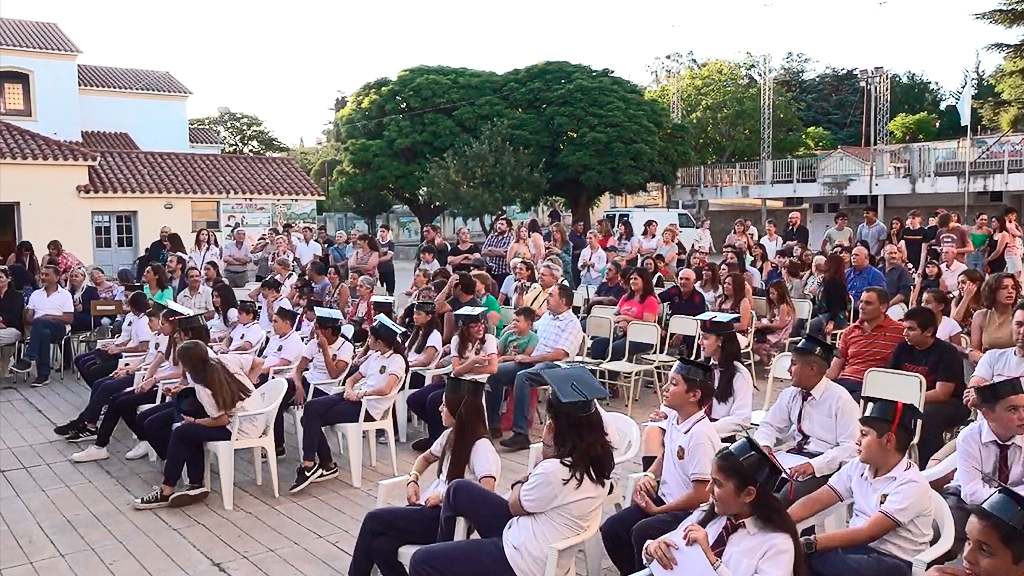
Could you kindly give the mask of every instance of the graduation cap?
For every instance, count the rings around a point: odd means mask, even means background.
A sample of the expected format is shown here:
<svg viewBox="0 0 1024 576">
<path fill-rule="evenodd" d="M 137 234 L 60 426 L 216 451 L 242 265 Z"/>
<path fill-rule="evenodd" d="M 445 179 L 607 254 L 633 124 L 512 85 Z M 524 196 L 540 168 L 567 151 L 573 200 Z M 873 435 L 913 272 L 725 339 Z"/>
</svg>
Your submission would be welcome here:
<svg viewBox="0 0 1024 576">
<path fill-rule="evenodd" d="M 374 322 L 371 328 L 371 330 L 379 334 L 383 331 L 385 333 L 391 333 L 396 338 L 401 337 L 406 331 L 387 316 L 384 314 L 377 314 L 374 318 Z"/>
<path fill-rule="evenodd" d="M 306 282 L 297 283 L 296 289 L 298 295 L 303 296 L 308 296 L 314 294 L 314 289 L 312 285 Z"/>
<path fill-rule="evenodd" d="M 1014 396 L 1024 394 L 1024 383 L 1022 383 L 1022 378 L 1018 377 L 975 387 L 974 391 L 979 402 L 983 404 L 993 405 L 1004 399 Z"/>
<path fill-rule="evenodd" d="M 453 313 L 454 319 L 457 325 L 464 325 L 479 322 L 486 322 L 486 318 L 488 313 L 488 309 L 484 307 L 463 307 Z"/>
<path fill-rule="evenodd" d="M 880 420 L 892 424 L 891 432 L 895 432 L 898 426 L 912 433 L 916 430 L 916 424 L 923 416 L 919 409 L 912 404 L 887 399 L 865 397 L 863 416 Z"/>
<path fill-rule="evenodd" d="M 169 308 L 165 305 L 151 298 L 150 297 L 149 302 L 151 309 L 155 310 L 160 313 L 162 313 Z"/>
<path fill-rule="evenodd" d="M 424 313 L 428 315 L 432 315 L 436 314 L 436 302 L 429 300 L 422 301 L 414 302 L 414 311 Z"/>
<path fill-rule="evenodd" d="M 196 314 L 196 312 L 190 308 L 184 306 L 172 300 L 168 300 L 165 305 L 154 301 L 154 307 L 161 307 L 172 312 L 176 318 L 190 317 Z"/>
<path fill-rule="evenodd" d="M 464 395 L 479 401 L 482 401 L 484 393 L 485 385 L 484 381 L 461 378 L 448 375 L 444 390 L 444 394 L 455 394 Z"/>
<path fill-rule="evenodd" d="M 735 332 L 735 323 L 740 321 L 740 314 L 707 311 L 694 317 L 701 322 L 701 330 L 706 333 L 718 335 L 725 335 Z"/>
<path fill-rule="evenodd" d="M 308 311 L 313 311 L 315 308 L 324 306 L 324 301 L 317 299 L 311 299 L 313 298 L 307 300 L 304 309 Z"/>
<path fill-rule="evenodd" d="M 122 285 L 125 291 L 130 292 L 136 292 L 144 290 L 144 285 L 140 283 L 129 283 Z"/>
<path fill-rule="evenodd" d="M 801 340 L 791 351 L 795 354 L 805 354 L 818 357 L 826 363 L 830 365 L 834 356 L 834 347 L 827 342 L 813 335 L 807 334 Z"/>
<path fill-rule="evenodd" d="M 747 436 L 722 449 L 722 451 L 731 451 L 740 461 L 743 466 L 759 486 L 774 487 L 785 471 L 775 458 L 764 450 L 760 444 L 750 436 Z"/>
<path fill-rule="evenodd" d="M 177 320 L 177 324 L 179 328 L 192 328 L 206 325 L 206 320 L 203 313 L 195 313 L 186 316 L 178 317 Z"/>
<path fill-rule="evenodd" d="M 386 296 L 373 296 L 370 301 L 373 311 L 379 313 L 392 313 L 394 309 L 395 299 L 394 297 Z"/>
<path fill-rule="evenodd" d="M 981 508 L 1019 532 L 1024 532 L 1024 496 L 1004 484 L 1000 487 L 981 504 Z"/>
<path fill-rule="evenodd" d="M 281 319 L 294 325 L 300 313 L 292 309 L 281 306 L 273 313 Z"/>
<path fill-rule="evenodd" d="M 672 369 L 672 373 L 680 375 L 685 380 L 713 383 L 713 370 L 710 364 L 705 363 L 684 357 L 680 357 Z"/>
<path fill-rule="evenodd" d="M 312 309 L 316 315 L 316 322 L 318 326 L 329 327 L 339 326 L 345 320 L 340 310 L 332 308 L 327 308 L 318 306 L 314 306 Z"/>
<path fill-rule="evenodd" d="M 282 289 L 283 285 L 277 278 L 271 277 L 263 280 L 259 288 L 273 291 L 278 292 Z"/>
<path fill-rule="evenodd" d="M 608 392 L 585 366 L 570 366 L 542 369 L 537 371 L 538 375 L 549 385 L 556 405 L 569 412 L 578 415 L 588 415 L 597 409 L 595 400 L 607 397 Z"/>
</svg>

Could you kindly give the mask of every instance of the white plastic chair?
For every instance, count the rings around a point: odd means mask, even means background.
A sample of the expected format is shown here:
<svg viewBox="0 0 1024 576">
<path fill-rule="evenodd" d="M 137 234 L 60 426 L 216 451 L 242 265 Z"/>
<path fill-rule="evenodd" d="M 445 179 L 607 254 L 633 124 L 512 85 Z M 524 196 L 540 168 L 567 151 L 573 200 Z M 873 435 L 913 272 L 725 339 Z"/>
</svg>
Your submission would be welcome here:
<svg viewBox="0 0 1024 576">
<path fill-rule="evenodd" d="M 897 304 L 889 306 L 886 311 L 888 317 L 895 321 L 902 321 L 903 318 L 907 310 L 907 306 L 902 303 L 897 303 Z"/>
<path fill-rule="evenodd" d="M 581 353 L 572 361 L 587 363 L 599 363 L 607 360 L 608 356 L 600 359 L 590 359 L 589 354 L 590 346 L 594 338 L 602 337 L 611 339 L 613 334 L 614 325 L 610 316 L 594 315 L 592 314 L 586 318 L 586 331 L 585 336 L 581 345 Z"/>
<path fill-rule="evenodd" d="M 589 322 L 589 317 L 594 316 L 605 316 L 610 318 L 614 316 L 618 310 L 616 306 L 596 305 L 590 309 L 588 317 L 588 324 Z"/>
<path fill-rule="evenodd" d="M 643 354 L 639 358 L 655 365 L 658 375 L 667 377 L 668 369 L 678 360 L 677 356 L 667 354 L 666 351 L 674 336 L 695 337 L 695 342 L 690 355 L 690 359 L 696 359 L 700 343 L 696 341 L 700 332 L 700 322 L 691 316 L 681 315 L 675 315 L 670 317 L 666 333 L 665 351 Z"/>
<path fill-rule="evenodd" d="M 916 406 L 920 411 L 924 409 L 924 401 L 927 385 L 923 376 L 916 373 L 884 368 L 871 368 L 865 372 L 861 395 L 861 407 L 863 408 L 865 398 L 877 398 L 898 401 Z M 916 426 L 914 438 L 911 447 L 912 460 L 917 462 L 916 453 L 916 446 L 920 437 L 921 427 L 920 419 Z"/>
<path fill-rule="evenodd" d="M 376 466 L 376 445 L 375 430 L 383 430 L 388 443 L 394 475 L 398 476 L 397 457 L 394 429 L 392 421 L 395 402 L 406 385 L 407 377 L 403 376 L 390 394 L 382 397 L 365 397 L 361 403 L 359 418 L 358 422 L 336 424 L 328 427 L 337 434 L 340 454 L 344 454 L 347 440 L 352 483 L 355 488 L 361 487 L 363 450 L 362 441 L 364 433 L 368 433 L 371 466 Z M 364 421 L 367 409 L 366 399 L 388 398 L 391 402 L 380 418 L 373 421 Z M 341 390 L 335 389 L 335 393 L 341 393 Z"/>
<path fill-rule="evenodd" d="M 804 320 L 804 331 L 806 332 L 813 314 L 813 301 L 805 299 L 793 299 L 793 302 L 796 314 L 796 321 Z M 787 339 L 786 348 L 787 352 L 790 345 L 795 342 L 797 343 L 802 339 L 802 335 L 791 336 Z"/>
<path fill-rule="evenodd" d="M 264 345 L 267 341 L 267 334 L 263 331 L 259 340 L 250 348 L 246 350 L 236 350 L 227 352 L 231 354 L 247 355 L 251 355 L 255 356 L 258 352 Z"/>
<path fill-rule="evenodd" d="M 765 393 L 765 398 L 762 409 L 751 412 L 751 425 L 758 426 L 771 406 L 772 402 L 772 395 L 775 385 L 775 380 L 784 381 L 791 381 L 792 377 L 789 373 L 789 369 L 792 359 L 792 353 L 788 352 L 784 352 L 777 355 L 770 366 Z"/>
<path fill-rule="evenodd" d="M 747 340 L 747 345 L 740 350 L 741 358 L 746 354 L 747 360 L 740 360 L 744 364 L 749 364 L 752 381 L 756 382 L 756 375 L 755 371 L 756 365 L 753 348 L 755 328 L 757 325 L 758 314 L 752 310 L 751 315 L 750 323 L 746 332 L 745 336 Z"/>
<path fill-rule="evenodd" d="M 234 466 L 234 451 L 241 449 L 253 449 L 256 485 L 262 485 L 262 453 L 266 451 L 272 486 L 275 498 L 279 497 L 278 477 L 273 426 L 276 414 L 288 386 L 287 382 L 281 378 L 275 378 L 252 393 L 261 397 L 260 409 L 236 414 L 230 426 L 231 440 L 205 443 L 205 471 L 204 484 L 209 489 L 211 485 L 211 457 L 216 456 L 223 503 L 225 510 L 233 510 Z M 260 435 L 256 437 L 240 439 L 236 437 L 238 425 L 244 419 L 256 419 L 261 427 Z"/>
<path fill-rule="evenodd" d="M 947 455 L 943 460 L 934 466 L 928 467 L 921 472 L 927 481 L 933 482 L 943 478 L 956 470 L 957 460 L 955 449 L 951 454 Z"/>
<path fill-rule="evenodd" d="M 409 414 L 407 401 L 410 394 L 416 391 L 404 388 L 396 401 L 395 408 L 395 413 L 398 423 L 398 436 L 399 442 L 403 443 L 407 442 L 409 424 L 408 419 Z M 449 364 L 443 367 L 427 368 L 413 368 L 410 372 L 422 374 L 424 378 L 425 385 L 430 384 L 434 376 L 450 374 L 454 368 Z M 420 426 L 418 418 L 413 414 L 414 425 Z"/>
<path fill-rule="evenodd" d="M 758 296 L 752 296 L 752 309 L 758 316 L 762 317 L 766 317 L 768 313 L 768 305 L 766 297 Z"/>
<path fill-rule="evenodd" d="M 640 387 L 637 377 L 646 372 L 654 372 L 655 366 L 651 364 L 642 364 L 631 361 L 630 349 L 633 344 L 650 344 L 657 354 L 660 343 L 660 329 L 658 325 L 650 322 L 634 321 L 629 324 L 626 331 L 626 344 L 624 360 L 605 362 L 595 368 L 605 372 L 614 372 L 629 376 L 628 381 L 611 382 L 607 377 L 603 381 L 608 384 L 617 384 L 628 387 L 627 414 L 631 414 L 634 396 L 638 394 Z"/>
</svg>

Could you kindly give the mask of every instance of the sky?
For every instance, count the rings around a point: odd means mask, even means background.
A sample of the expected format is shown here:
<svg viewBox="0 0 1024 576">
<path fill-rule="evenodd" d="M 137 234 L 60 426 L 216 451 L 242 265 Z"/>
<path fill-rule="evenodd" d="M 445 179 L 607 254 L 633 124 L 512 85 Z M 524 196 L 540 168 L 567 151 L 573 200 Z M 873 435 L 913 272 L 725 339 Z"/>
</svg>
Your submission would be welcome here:
<svg viewBox="0 0 1024 576">
<path fill-rule="evenodd" d="M 848 0 L 842 3 L 807 0 L 751 0 L 697 1 L 637 0 L 609 3 L 556 0 L 520 0 L 516 3 L 458 0 L 366 2 L 307 0 L 256 2 L 178 0 L 172 3 L 127 1 L 3 0 L 0 16 L 57 22 L 83 51 L 78 62 L 169 71 L 194 93 L 187 102 L 190 118 L 215 114 L 218 107 L 258 115 L 286 145 L 313 144 L 331 118 L 333 101 L 339 91 L 351 93 L 365 83 L 417 65 L 443 65 L 505 72 L 543 61 L 563 60 L 611 70 L 641 85 L 650 81 L 646 68 L 655 58 L 674 52 L 693 52 L 697 58 L 739 58 L 748 53 L 771 54 L 777 64 L 787 52 L 805 52 L 821 65 L 861 68 L 882 66 L 897 72 L 921 72 L 950 90 L 958 88 L 964 69 L 973 66 L 976 52 L 981 51 L 983 68 L 990 71 L 1002 58 L 983 49 L 989 42 L 1014 40 L 1016 35 L 975 20 L 971 14 L 994 7 L 998 0 Z"/>
</svg>

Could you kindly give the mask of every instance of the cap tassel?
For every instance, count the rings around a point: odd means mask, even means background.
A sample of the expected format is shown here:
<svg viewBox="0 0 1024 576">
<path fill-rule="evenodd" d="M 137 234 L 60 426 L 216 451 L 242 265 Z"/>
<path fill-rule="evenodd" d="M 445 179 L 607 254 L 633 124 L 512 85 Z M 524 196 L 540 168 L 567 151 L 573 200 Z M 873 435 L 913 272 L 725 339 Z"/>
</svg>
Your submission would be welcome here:
<svg viewBox="0 0 1024 576">
<path fill-rule="evenodd" d="M 896 408 L 895 417 L 891 428 L 890 433 L 894 435 L 902 414 L 904 406 L 904 402 L 898 401 L 896 403 Z"/>
</svg>

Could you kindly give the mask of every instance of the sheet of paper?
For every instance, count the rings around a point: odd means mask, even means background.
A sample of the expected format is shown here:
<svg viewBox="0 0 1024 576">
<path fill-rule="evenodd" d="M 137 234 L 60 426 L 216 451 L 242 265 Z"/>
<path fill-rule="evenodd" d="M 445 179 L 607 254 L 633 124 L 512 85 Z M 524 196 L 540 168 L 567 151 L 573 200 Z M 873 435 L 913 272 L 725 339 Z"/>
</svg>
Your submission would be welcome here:
<svg viewBox="0 0 1024 576">
<path fill-rule="evenodd" d="M 782 465 L 787 471 L 797 466 L 809 462 L 808 458 L 803 456 L 786 452 L 773 452 L 780 465 Z"/>
<path fill-rule="evenodd" d="M 718 576 L 700 547 L 696 545 L 686 545 L 682 539 L 683 532 L 680 528 L 666 536 L 675 542 L 678 548 L 672 551 L 677 564 L 670 571 L 661 567 L 657 562 L 653 562 L 650 566 L 653 576 Z"/>
</svg>

